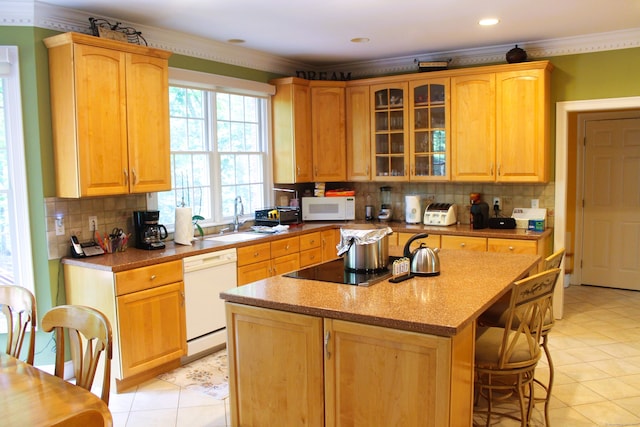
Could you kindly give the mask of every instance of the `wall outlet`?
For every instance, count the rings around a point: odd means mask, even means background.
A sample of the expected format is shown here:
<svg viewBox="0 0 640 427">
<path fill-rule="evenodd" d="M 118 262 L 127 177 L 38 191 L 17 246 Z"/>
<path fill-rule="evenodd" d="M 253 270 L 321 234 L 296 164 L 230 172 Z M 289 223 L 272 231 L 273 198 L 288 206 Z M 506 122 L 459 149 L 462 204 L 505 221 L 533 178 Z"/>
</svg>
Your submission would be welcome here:
<svg viewBox="0 0 640 427">
<path fill-rule="evenodd" d="M 538 207 L 539 209 L 539 199 L 531 199 L 531 208 L 537 209 Z"/>
<path fill-rule="evenodd" d="M 502 202 L 500 197 L 493 197 L 493 201 L 492 208 L 495 210 L 501 210 L 502 208 Z M 496 207 L 497 204 L 497 209 Z"/>
<path fill-rule="evenodd" d="M 57 216 L 55 222 L 55 230 L 56 236 L 60 236 L 65 234 L 64 216 Z"/>
<path fill-rule="evenodd" d="M 88 220 L 89 224 L 89 229 L 92 233 L 98 230 L 98 221 L 97 216 L 89 216 Z"/>
</svg>

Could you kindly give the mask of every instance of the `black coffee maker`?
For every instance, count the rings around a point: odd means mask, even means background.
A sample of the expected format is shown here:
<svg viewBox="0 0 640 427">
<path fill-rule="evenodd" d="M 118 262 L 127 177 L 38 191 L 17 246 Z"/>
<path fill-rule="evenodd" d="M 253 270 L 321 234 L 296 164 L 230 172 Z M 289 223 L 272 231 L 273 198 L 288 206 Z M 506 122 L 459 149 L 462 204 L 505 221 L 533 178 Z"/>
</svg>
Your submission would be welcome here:
<svg viewBox="0 0 640 427">
<path fill-rule="evenodd" d="M 166 247 L 162 240 L 167 238 L 168 234 L 166 227 L 162 224 L 158 224 L 159 218 L 159 211 L 134 211 L 133 216 L 134 228 L 136 240 L 136 247 L 140 249 L 145 249 L 149 250 L 160 249 Z"/>
<path fill-rule="evenodd" d="M 480 200 L 480 193 L 470 193 L 470 212 L 471 216 L 470 220 L 473 229 L 483 229 L 488 227 L 489 219 L 489 207 L 487 203 Z"/>
</svg>

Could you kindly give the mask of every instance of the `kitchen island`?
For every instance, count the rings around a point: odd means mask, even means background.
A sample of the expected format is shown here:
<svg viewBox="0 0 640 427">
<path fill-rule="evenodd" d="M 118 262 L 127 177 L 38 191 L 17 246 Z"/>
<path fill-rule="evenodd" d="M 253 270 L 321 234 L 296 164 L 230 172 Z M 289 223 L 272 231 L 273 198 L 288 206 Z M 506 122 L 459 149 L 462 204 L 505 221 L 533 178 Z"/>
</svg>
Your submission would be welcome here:
<svg viewBox="0 0 640 427">
<path fill-rule="evenodd" d="M 507 291 L 514 281 L 524 277 L 536 266 L 540 256 L 455 250 L 441 250 L 441 275 L 433 277 L 417 277 L 395 284 L 386 280 L 369 287 L 362 287 L 277 276 L 224 292 L 220 296 L 226 300 L 231 409 L 232 424 L 258 426 L 281 425 L 334 426 L 348 425 L 459 426 L 472 425 L 473 365 L 476 318 Z"/>
</svg>

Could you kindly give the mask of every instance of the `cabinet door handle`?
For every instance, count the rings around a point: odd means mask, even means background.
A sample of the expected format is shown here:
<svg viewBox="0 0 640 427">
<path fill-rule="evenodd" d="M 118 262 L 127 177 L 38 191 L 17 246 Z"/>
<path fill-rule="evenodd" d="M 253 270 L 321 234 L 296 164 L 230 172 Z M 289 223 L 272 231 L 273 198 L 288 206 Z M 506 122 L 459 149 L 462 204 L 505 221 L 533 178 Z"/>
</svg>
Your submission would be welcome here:
<svg viewBox="0 0 640 427">
<path fill-rule="evenodd" d="M 131 170 L 132 178 L 132 182 L 135 186 L 138 182 L 138 180 L 137 175 L 135 169 L 133 169 Z"/>
<path fill-rule="evenodd" d="M 493 175 L 494 173 L 494 165 L 495 164 L 491 163 L 490 170 L 490 175 Z"/>
<path fill-rule="evenodd" d="M 326 331 L 324 339 L 325 350 L 327 358 L 328 359 L 330 359 L 331 355 L 330 351 L 329 350 L 329 346 L 330 332 L 328 331 Z"/>
<path fill-rule="evenodd" d="M 465 244 L 464 242 L 459 245 L 464 248 L 466 244 L 466 242 Z"/>
<path fill-rule="evenodd" d="M 369 173 L 370 167 L 368 164 L 366 167 L 365 174 L 368 175 Z"/>
<path fill-rule="evenodd" d="M 514 248 L 513 246 L 509 246 L 508 248 L 511 252 L 512 250 L 513 252 Z"/>
<path fill-rule="evenodd" d="M 499 176 L 501 176 L 501 165 L 498 165 L 497 174 Z"/>
<path fill-rule="evenodd" d="M 150 277 L 150 280 L 155 280 L 157 276 L 154 274 L 153 273 Z"/>
<path fill-rule="evenodd" d="M 125 168 L 123 171 L 125 180 L 125 185 L 128 185 L 129 181 L 128 172 Z"/>
</svg>

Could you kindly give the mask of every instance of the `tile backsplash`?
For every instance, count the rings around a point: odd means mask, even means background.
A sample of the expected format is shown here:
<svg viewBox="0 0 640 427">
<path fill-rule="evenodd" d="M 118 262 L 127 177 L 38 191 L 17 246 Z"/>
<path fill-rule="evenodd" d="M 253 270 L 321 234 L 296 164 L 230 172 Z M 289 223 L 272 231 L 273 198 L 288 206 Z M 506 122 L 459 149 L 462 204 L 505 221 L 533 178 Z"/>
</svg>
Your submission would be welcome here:
<svg viewBox="0 0 640 427">
<path fill-rule="evenodd" d="M 327 183 L 327 188 L 350 188 L 356 191 L 356 220 L 364 220 L 368 195 L 376 216 L 380 206 L 380 186 L 391 186 L 393 210 L 393 221 L 405 221 L 404 196 L 414 194 L 421 195 L 423 211 L 430 201 L 457 204 L 458 221 L 462 224 L 469 224 L 469 193 L 481 193 L 481 199 L 491 205 L 493 197 L 501 197 L 503 206 L 500 215 L 510 217 L 514 207 L 531 207 L 531 199 L 538 199 L 540 208 L 547 208 L 547 227 L 554 227 L 555 181 L 544 184 L 446 183 L 351 182 L 347 183 Z M 75 234 L 82 243 L 92 240 L 94 233 L 89 227 L 89 216 L 96 216 L 98 220 L 97 230 L 103 235 L 116 227 L 121 228 L 127 232 L 133 232 L 132 212 L 138 210 L 146 210 L 146 194 L 135 195 L 100 197 L 80 199 L 45 198 L 47 229 L 47 238 L 49 259 L 57 259 L 70 254 L 70 236 Z M 65 231 L 63 235 L 56 236 L 56 219 L 63 217 Z M 294 186 L 302 195 L 305 189 L 312 188 L 313 183 Z M 206 229 L 204 233 L 218 232 L 224 225 Z M 490 216 L 494 212 L 490 207 Z"/>
<path fill-rule="evenodd" d="M 70 254 L 70 235 L 76 235 L 81 243 L 91 241 L 94 236 L 94 231 L 90 229 L 89 216 L 97 216 L 97 231 L 102 235 L 109 232 L 114 228 L 121 228 L 126 232 L 133 232 L 133 211 L 140 210 L 146 210 L 146 195 L 142 194 L 128 195 L 77 199 L 55 198 L 45 198 L 45 209 L 48 250 L 48 259 L 57 259 Z M 56 235 L 56 221 L 61 217 L 65 232 L 61 235 Z"/>
<path fill-rule="evenodd" d="M 530 208 L 532 199 L 539 199 L 539 208 L 547 208 L 547 227 L 553 227 L 553 218 L 555 199 L 555 182 L 539 184 L 451 183 L 365 182 L 367 183 L 348 183 L 349 188 L 353 188 L 356 193 L 356 220 L 363 220 L 365 216 L 365 207 L 368 195 L 374 208 L 374 217 L 380 208 L 380 187 L 385 186 L 391 187 L 393 210 L 393 220 L 400 221 L 405 221 L 404 195 L 421 195 L 423 212 L 429 202 L 455 203 L 457 207 L 457 219 L 462 224 L 469 224 L 470 212 L 470 193 L 481 193 L 481 200 L 489 204 L 490 208 L 490 216 L 495 214 L 491 207 L 493 197 L 501 197 L 503 206 L 500 215 L 510 217 L 514 208 Z"/>
</svg>

